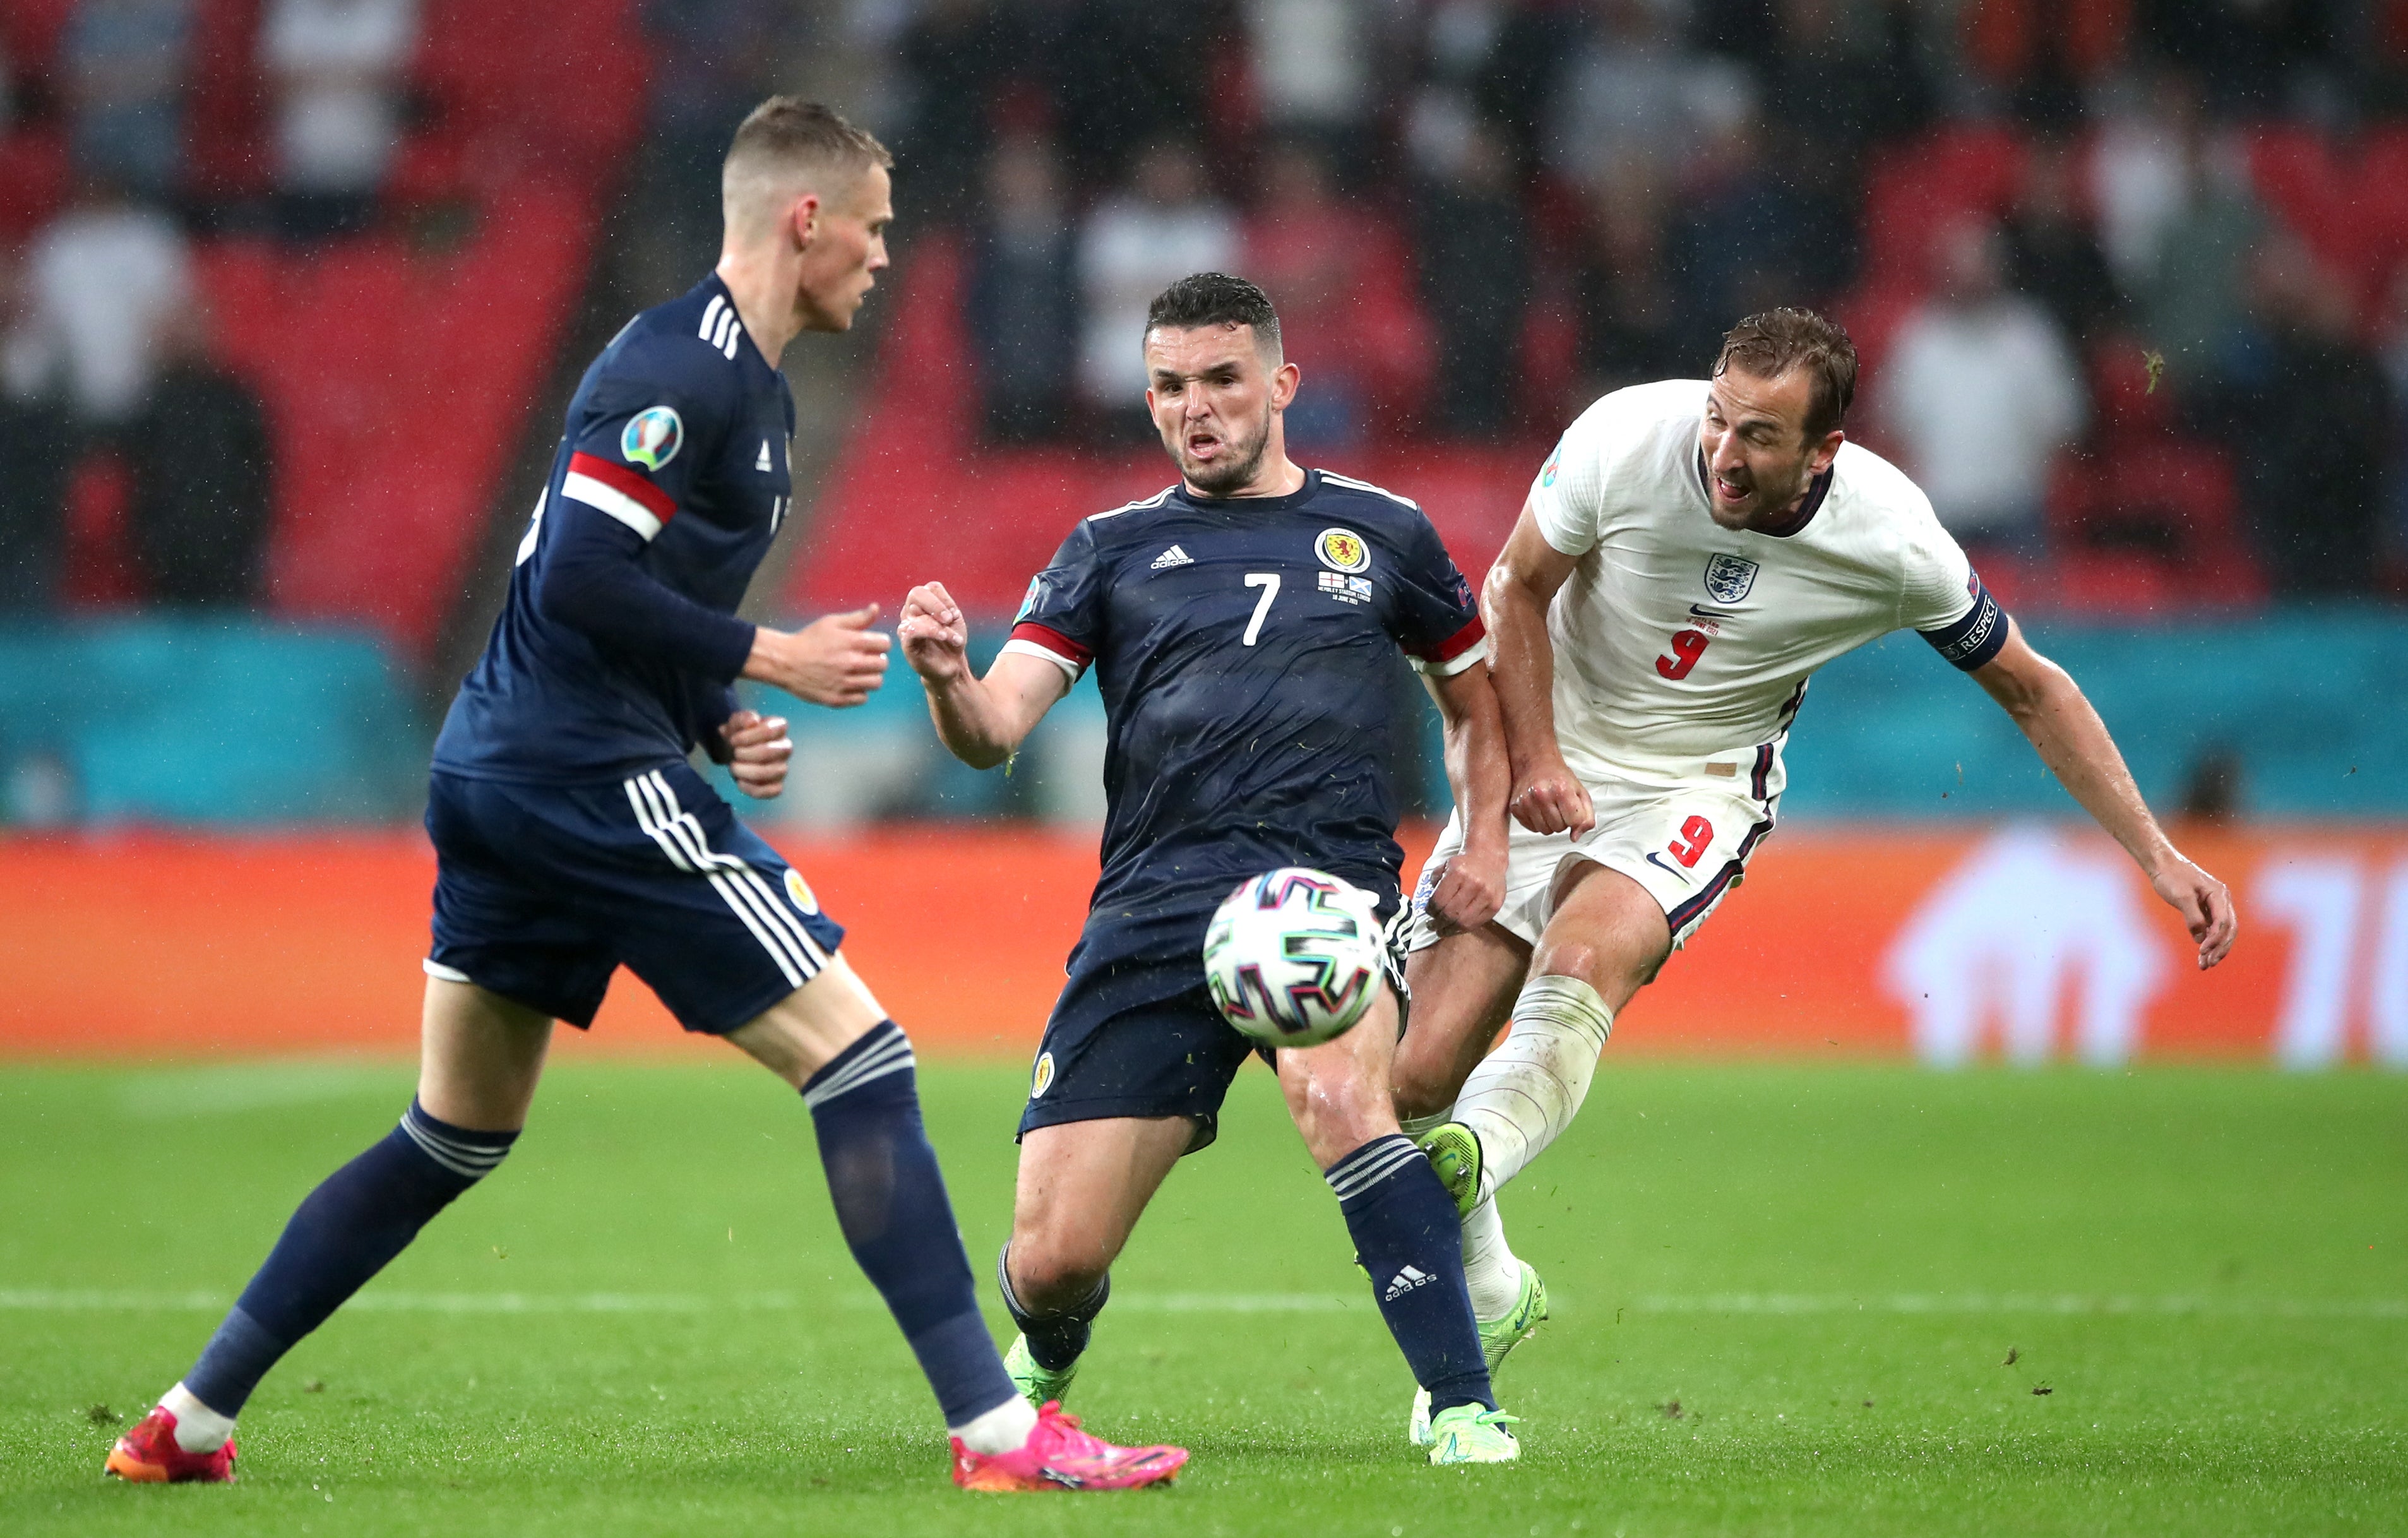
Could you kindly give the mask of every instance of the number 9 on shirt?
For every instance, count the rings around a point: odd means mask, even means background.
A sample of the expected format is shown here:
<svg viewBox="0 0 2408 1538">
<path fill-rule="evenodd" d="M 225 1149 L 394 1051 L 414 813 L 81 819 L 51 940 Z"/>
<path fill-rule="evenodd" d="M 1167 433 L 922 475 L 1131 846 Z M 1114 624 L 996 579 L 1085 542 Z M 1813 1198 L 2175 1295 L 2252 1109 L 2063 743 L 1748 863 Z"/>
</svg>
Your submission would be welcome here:
<svg viewBox="0 0 2408 1538">
<path fill-rule="evenodd" d="M 1276 870 L 1242 882 L 1219 906 L 1207 929 L 1202 956 L 1210 994 L 1225 1019 L 1243 1035 L 1270 1047 L 1307 1047 L 1329 1041 L 1354 1027 L 1367 1012 L 1383 979 L 1384 939 L 1373 895 L 1323 871 L 1294 867 Z"/>
</svg>

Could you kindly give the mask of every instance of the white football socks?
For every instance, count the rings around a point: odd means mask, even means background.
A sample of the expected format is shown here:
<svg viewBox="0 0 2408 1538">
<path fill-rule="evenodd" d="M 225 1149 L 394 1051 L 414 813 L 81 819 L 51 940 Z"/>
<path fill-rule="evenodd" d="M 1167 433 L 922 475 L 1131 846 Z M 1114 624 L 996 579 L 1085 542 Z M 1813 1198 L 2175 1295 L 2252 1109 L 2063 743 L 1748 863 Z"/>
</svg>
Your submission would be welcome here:
<svg viewBox="0 0 2408 1538">
<path fill-rule="evenodd" d="M 1475 1319 L 1494 1322 L 1510 1315 L 1520 1298 L 1521 1264 L 1509 1246 L 1495 1196 L 1482 1200 L 1462 1222 L 1462 1257 Z"/>
<path fill-rule="evenodd" d="M 1570 1124 L 1587 1091 L 1612 1023 L 1612 1014 L 1592 986 L 1572 977 L 1547 975 L 1530 979 L 1514 1003 L 1511 1031 L 1502 1044 L 1475 1067 L 1455 1104 L 1454 1118 L 1471 1128 L 1481 1140 L 1483 1158 L 1481 1195 L 1485 1200 L 1521 1171 Z"/>
<path fill-rule="evenodd" d="M 231 1438 L 236 1421 L 206 1406 L 180 1381 L 163 1395 L 158 1403 L 176 1417 L 175 1440 L 183 1452 L 198 1455 L 215 1452 Z"/>
<path fill-rule="evenodd" d="M 983 1456 L 995 1456 L 1014 1451 L 1025 1444 L 1037 1422 L 1037 1410 L 1016 1393 L 1013 1397 L 962 1426 L 949 1428 L 950 1435 L 959 1439 L 970 1451 Z"/>
</svg>

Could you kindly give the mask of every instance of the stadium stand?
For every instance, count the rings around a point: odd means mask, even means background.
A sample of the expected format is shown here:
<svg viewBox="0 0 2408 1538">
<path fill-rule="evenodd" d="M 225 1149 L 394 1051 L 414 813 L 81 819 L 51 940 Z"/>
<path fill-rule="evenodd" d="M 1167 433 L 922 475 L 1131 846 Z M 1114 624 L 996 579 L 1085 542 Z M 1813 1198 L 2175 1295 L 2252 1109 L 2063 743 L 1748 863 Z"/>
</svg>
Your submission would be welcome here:
<svg viewBox="0 0 2408 1538">
<path fill-rule="evenodd" d="M 202 291 L 218 315 L 221 350 L 265 395 L 280 452 L 270 564 L 271 610 L 287 618 L 369 625 L 411 658 L 423 658 L 456 598 L 508 456 L 575 309 L 613 168 L 640 127 L 645 66 L 631 0 L 437 0 L 426 7 L 411 87 L 420 110 L 385 195 L 392 217 L 379 234 L 303 249 L 241 232 L 203 239 L 196 255 Z M 254 0 L 205 0 L 190 111 L 188 195 L 206 223 L 244 226 L 243 205 L 266 186 Z M 38 119 L 0 140 L 10 173 L 0 194 L 0 239 L 28 236 L 58 208 L 71 179 L 62 130 Z M 91 607 L 136 601 L 116 556 L 111 470 L 103 465 L 82 474 L 71 525 L 68 592 Z M 72 0 L 22 0 L 0 23 L 8 56 L 30 79 L 42 80 Z M 438 219 L 411 233 L 411 216 L 458 209 L 469 233 L 454 240 Z"/>
</svg>

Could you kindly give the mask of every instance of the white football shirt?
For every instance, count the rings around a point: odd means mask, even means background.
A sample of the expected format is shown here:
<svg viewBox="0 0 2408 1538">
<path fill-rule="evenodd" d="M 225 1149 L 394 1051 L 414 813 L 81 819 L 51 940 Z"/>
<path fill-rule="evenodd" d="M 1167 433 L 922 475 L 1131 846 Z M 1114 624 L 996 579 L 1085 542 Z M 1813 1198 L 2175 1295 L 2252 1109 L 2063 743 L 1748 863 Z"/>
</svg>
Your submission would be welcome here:
<svg viewBox="0 0 2408 1538">
<path fill-rule="evenodd" d="M 1770 747 L 1770 767 L 1815 668 L 1895 629 L 1914 628 L 1959 668 L 1980 667 L 2004 643 L 2006 623 L 1923 495 L 1897 467 L 1854 443 L 1843 443 L 1828 474 L 1808 496 L 1811 517 L 1784 536 L 1722 528 L 1711 516 L 1698 436 L 1709 383 L 1686 379 L 1621 389 L 1599 399 L 1570 426 L 1533 484 L 1529 506 L 1548 544 L 1579 562 L 1550 607 L 1555 726 L 1569 768 L 1584 779 L 1709 772 L 1703 763 Z"/>
</svg>

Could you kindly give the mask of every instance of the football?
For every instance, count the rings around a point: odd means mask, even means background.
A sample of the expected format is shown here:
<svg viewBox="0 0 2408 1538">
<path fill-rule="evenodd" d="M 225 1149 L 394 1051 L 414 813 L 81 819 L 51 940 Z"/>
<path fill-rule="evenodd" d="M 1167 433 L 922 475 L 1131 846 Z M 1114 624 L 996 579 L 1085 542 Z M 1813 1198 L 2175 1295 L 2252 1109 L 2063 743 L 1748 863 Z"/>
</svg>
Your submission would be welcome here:
<svg viewBox="0 0 2408 1538">
<path fill-rule="evenodd" d="M 1284 867 L 1243 882 L 1218 907 L 1208 930 L 1202 956 L 1210 991 L 1224 1017 L 1240 1032 L 1274 1047 L 1305 1047 L 1329 1041 L 1348 1030 L 1368 1012 L 1383 975 L 1384 939 L 1372 895 L 1324 871 Z"/>
</svg>

